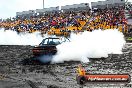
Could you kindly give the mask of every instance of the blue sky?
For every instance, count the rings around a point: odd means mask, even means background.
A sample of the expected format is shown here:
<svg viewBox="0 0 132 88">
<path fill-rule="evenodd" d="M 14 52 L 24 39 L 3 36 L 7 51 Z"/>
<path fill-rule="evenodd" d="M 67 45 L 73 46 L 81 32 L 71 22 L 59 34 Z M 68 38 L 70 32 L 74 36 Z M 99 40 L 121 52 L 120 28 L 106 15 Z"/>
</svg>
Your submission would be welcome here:
<svg viewBox="0 0 132 88">
<path fill-rule="evenodd" d="M 26 11 L 29 10 L 42 9 L 43 5 L 43 0 L 0 0 L 0 18 L 5 18 L 12 17 L 16 15 L 16 12 Z M 59 6 L 69 5 L 82 3 L 86 3 L 95 2 L 100 0 L 46 0 L 45 1 L 45 8 Z M 101 0 L 100 1 L 104 1 L 105 0 Z M 130 1 L 132 0 L 128 0 Z"/>
</svg>

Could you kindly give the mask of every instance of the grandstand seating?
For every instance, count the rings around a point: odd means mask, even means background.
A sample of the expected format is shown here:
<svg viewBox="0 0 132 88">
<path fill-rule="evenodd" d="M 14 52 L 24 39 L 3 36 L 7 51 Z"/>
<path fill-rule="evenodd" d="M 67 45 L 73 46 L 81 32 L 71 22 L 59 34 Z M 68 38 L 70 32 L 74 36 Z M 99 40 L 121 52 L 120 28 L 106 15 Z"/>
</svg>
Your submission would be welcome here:
<svg viewBox="0 0 132 88">
<path fill-rule="evenodd" d="M 70 32 L 75 31 L 80 31 L 84 30 L 91 31 L 97 29 L 107 30 L 108 29 L 117 29 L 122 32 L 128 32 L 128 26 L 125 18 L 124 11 L 124 7 L 120 7 L 119 5 L 119 8 L 110 8 L 100 9 L 96 11 L 91 12 L 93 13 L 87 12 L 75 12 L 73 11 L 69 13 L 65 12 L 66 13 L 53 13 L 37 16 L 32 16 L 29 18 L 17 18 L 13 20 L 3 21 L 0 22 L 0 27 L 7 29 L 16 30 L 14 31 L 21 32 L 26 32 L 24 31 L 31 33 L 37 31 L 43 32 L 46 33 L 46 32 L 50 35 L 64 35 L 66 36 L 70 34 Z M 71 25 L 67 25 L 67 23 L 69 24 Z M 92 15 L 95 14 L 96 12 L 96 15 Z M 75 24 L 77 25 L 72 25 Z M 85 26 L 86 28 L 83 27 Z M 88 14 L 89 13 L 91 14 Z M 119 16 L 116 16 L 117 15 Z"/>
</svg>

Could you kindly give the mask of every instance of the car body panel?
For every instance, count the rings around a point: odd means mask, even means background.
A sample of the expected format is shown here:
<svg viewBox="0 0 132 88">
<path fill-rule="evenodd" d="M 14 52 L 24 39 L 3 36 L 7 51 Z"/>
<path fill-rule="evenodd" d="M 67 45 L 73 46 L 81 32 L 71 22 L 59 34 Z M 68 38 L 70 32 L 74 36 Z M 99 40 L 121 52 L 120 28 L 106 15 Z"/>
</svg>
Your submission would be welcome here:
<svg viewBox="0 0 132 88">
<path fill-rule="evenodd" d="M 62 39 L 63 38 L 57 38 L 50 37 L 43 39 L 41 43 L 37 46 L 34 47 L 32 51 L 33 51 L 33 55 L 35 56 L 48 55 L 55 55 L 57 53 L 57 49 L 56 46 L 66 41 L 66 38 L 63 42 Z"/>
</svg>

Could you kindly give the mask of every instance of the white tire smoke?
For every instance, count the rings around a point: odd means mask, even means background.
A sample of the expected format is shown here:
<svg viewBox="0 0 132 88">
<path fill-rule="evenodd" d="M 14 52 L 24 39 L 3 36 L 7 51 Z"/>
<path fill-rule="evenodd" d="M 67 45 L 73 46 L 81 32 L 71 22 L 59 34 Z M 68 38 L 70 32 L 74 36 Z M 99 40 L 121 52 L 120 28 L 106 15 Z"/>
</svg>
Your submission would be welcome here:
<svg viewBox="0 0 132 88">
<path fill-rule="evenodd" d="M 57 54 L 53 57 L 52 62 L 54 63 L 58 63 L 66 61 L 74 61 L 89 62 L 89 59 L 87 58 L 95 58 L 108 57 L 108 54 L 120 54 L 122 53 L 122 49 L 126 42 L 125 41 L 123 33 L 120 32 L 116 29 L 110 29 L 108 30 L 96 30 L 92 32 L 87 32 L 87 31 L 80 34 L 71 34 L 70 40 L 72 41 L 70 42 L 65 42 L 57 46 Z M 2 29 L 0 29 L 0 45 L 37 45 L 42 41 L 43 37 L 42 38 L 39 32 L 32 33 L 30 35 L 29 33 L 21 34 L 17 34 L 17 32 L 9 30 L 5 31 Z M 46 36 L 48 36 L 47 34 Z"/>
<path fill-rule="evenodd" d="M 4 31 L 4 29 L 0 29 L 0 45 L 37 45 L 41 42 L 43 38 L 41 37 L 40 32 L 28 33 L 17 34 L 17 32 L 15 31 L 8 30 Z"/>
<path fill-rule="evenodd" d="M 125 44 L 124 36 L 123 33 L 122 33 L 115 29 L 116 30 L 110 29 L 108 30 L 103 30 L 105 31 L 100 30 L 96 30 L 92 32 L 84 32 L 81 34 L 77 34 L 79 35 L 72 34 L 70 40 L 72 41 L 70 42 L 63 43 L 57 46 L 57 52 L 58 50 L 56 57 L 55 55 L 52 61 L 54 63 L 62 62 L 67 61 L 79 61 L 86 62 L 90 61 L 86 58 L 95 58 L 108 57 L 108 54 L 120 54 L 122 53 L 122 49 Z"/>
</svg>

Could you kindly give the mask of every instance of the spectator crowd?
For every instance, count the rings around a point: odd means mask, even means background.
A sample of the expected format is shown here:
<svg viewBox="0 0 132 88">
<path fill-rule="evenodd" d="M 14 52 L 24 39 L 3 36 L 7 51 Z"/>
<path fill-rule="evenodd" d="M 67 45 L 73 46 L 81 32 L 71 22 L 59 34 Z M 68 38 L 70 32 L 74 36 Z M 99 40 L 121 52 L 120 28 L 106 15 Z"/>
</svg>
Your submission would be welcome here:
<svg viewBox="0 0 132 88">
<path fill-rule="evenodd" d="M 90 24 L 87 25 L 87 29 L 89 30 L 100 29 L 106 30 L 104 29 L 119 29 L 119 31 L 124 32 L 129 32 L 127 23 L 127 19 L 125 17 L 125 11 L 123 6 L 119 6 L 121 7 L 116 7 L 101 9 L 94 10 L 94 13 L 92 13 L 92 21 L 88 23 Z"/>
<path fill-rule="evenodd" d="M 0 28 L 4 28 L 6 30 L 11 30 L 16 31 L 19 33 L 23 32 L 27 32 L 31 33 L 36 31 L 40 31 L 42 34 L 46 34 L 46 33 L 54 35 L 67 35 L 71 32 L 76 32 L 85 31 L 83 30 L 91 31 L 99 29 L 105 30 L 106 29 L 120 29 L 118 30 L 125 33 L 132 32 L 132 26 L 130 26 L 127 24 L 127 20 L 125 17 L 125 8 L 124 6 L 120 6 L 118 7 L 107 8 L 101 9 L 96 9 L 85 11 L 81 11 L 77 12 L 73 11 L 65 12 L 56 12 L 48 14 L 38 15 L 34 15 L 29 17 L 23 16 L 17 17 L 13 19 L 4 20 L 0 21 Z"/>
<path fill-rule="evenodd" d="M 31 33 L 35 31 L 40 31 L 45 33 L 50 31 L 57 30 L 57 29 L 61 31 L 65 31 L 67 30 L 68 32 L 68 27 L 74 27 L 78 28 L 85 25 L 81 25 L 85 23 L 83 22 L 86 22 L 87 16 L 84 12 L 76 13 L 72 11 L 71 11 L 67 13 L 58 12 L 49 14 L 41 15 L 31 16 L 30 18 L 24 17 L 18 17 L 12 20 L 1 21 L 0 23 L 0 27 L 5 28 L 5 30 L 14 30 L 18 32 L 18 33 L 21 32 L 29 32 Z"/>
</svg>

